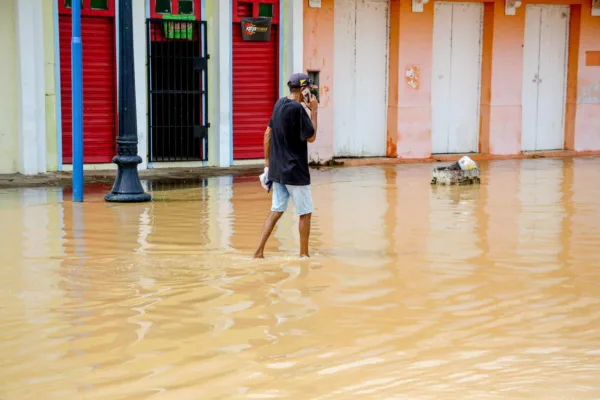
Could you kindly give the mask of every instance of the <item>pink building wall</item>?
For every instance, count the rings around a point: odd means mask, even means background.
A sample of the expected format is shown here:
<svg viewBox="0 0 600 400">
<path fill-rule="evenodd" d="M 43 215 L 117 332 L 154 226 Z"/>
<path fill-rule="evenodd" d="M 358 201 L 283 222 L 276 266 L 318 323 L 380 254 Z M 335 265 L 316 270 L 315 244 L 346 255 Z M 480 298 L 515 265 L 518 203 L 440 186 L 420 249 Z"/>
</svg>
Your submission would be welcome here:
<svg viewBox="0 0 600 400">
<path fill-rule="evenodd" d="M 333 87 L 334 31 L 334 0 L 323 0 L 321 8 L 308 8 L 305 1 L 304 12 L 304 70 L 320 71 L 320 81 L 319 94 L 320 98 L 317 139 L 309 148 L 309 157 L 311 161 L 327 161 L 333 157 L 333 136 L 334 132 L 333 117 L 333 97 L 331 91 Z"/>
<path fill-rule="evenodd" d="M 600 150 L 600 66 L 586 66 L 586 52 L 591 51 L 600 51 L 600 17 L 591 17 L 591 1 L 582 2 L 581 11 L 580 42 L 580 47 L 578 63 L 577 98 L 575 125 L 575 151 Z"/>
<path fill-rule="evenodd" d="M 390 0 L 389 82 L 387 134 L 387 156 L 410 159 L 427 158 L 431 156 L 431 82 L 433 51 L 433 0 L 424 5 L 424 12 L 412 12 L 412 0 Z M 480 152 L 484 154 L 503 155 L 521 154 L 523 59 L 526 3 L 516 10 L 516 15 L 505 15 L 505 0 L 485 0 L 482 76 Z M 600 151 L 600 66 L 586 65 L 586 51 L 600 51 L 600 17 L 591 17 L 591 0 L 529 0 L 528 4 L 572 4 L 565 138 L 565 150 Z M 304 23 L 304 55 L 305 69 L 321 70 L 321 103 L 319 137 L 313 151 L 323 161 L 333 155 L 333 120 L 332 93 L 334 89 L 333 65 L 334 39 L 334 0 L 323 0 L 321 8 L 309 8 L 305 4 Z M 417 75 L 413 81 L 406 77 L 407 70 Z"/>
<path fill-rule="evenodd" d="M 425 158 L 431 156 L 431 86 L 433 35 L 433 5 L 426 5 L 423 13 L 413 13 L 411 0 L 390 0 L 390 25 L 396 28 L 390 30 L 390 64 L 396 66 L 394 70 L 390 69 L 390 82 L 388 108 L 388 156 L 396 156 L 400 158 Z M 406 72 L 409 68 L 418 75 L 418 85 L 415 90 L 406 81 Z"/>
<path fill-rule="evenodd" d="M 591 2 L 586 0 L 531 0 L 528 4 L 572 4 L 569 44 L 570 48 L 566 118 L 565 149 L 579 151 L 600 150 L 600 66 L 585 66 L 586 51 L 600 51 L 600 17 L 591 17 Z M 516 15 L 510 16 L 504 14 L 504 2 L 496 0 L 494 12 L 492 58 L 492 72 L 489 135 L 489 154 L 508 155 L 521 153 L 521 131 L 522 79 L 523 50 L 526 4 L 516 10 Z"/>
<path fill-rule="evenodd" d="M 521 152 L 522 112 L 523 47 L 525 27 L 525 7 L 517 8 L 515 16 L 505 15 L 505 6 L 504 1 L 496 1 L 494 5 L 493 20 L 493 28 L 491 50 L 492 69 L 490 87 L 491 92 L 489 130 L 489 153 L 503 155 L 516 154 Z"/>
</svg>

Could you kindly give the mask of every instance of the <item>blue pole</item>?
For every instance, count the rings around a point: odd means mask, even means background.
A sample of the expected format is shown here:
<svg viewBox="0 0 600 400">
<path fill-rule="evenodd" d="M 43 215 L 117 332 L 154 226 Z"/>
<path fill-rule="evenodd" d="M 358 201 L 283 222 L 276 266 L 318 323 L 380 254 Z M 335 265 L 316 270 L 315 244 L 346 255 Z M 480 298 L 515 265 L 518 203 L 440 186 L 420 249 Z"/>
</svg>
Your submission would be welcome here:
<svg viewBox="0 0 600 400">
<path fill-rule="evenodd" d="M 72 143 L 73 171 L 72 175 L 73 193 L 73 202 L 83 202 L 83 191 L 84 187 L 83 172 L 83 128 L 82 124 L 83 112 L 82 85 L 82 52 L 81 29 L 81 0 L 74 0 L 72 3 L 72 40 L 71 44 L 72 56 Z"/>
</svg>

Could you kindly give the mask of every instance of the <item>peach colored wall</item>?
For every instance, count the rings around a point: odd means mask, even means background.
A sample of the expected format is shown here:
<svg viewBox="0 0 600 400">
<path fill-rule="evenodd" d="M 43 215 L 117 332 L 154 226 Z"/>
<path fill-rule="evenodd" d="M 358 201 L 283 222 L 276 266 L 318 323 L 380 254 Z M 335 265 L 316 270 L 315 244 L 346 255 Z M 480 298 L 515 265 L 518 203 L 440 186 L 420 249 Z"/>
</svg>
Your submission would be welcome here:
<svg viewBox="0 0 600 400">
<path fill-rule="evenodd" d="M 581 30 L 581 5 L 573 5 L 570 11 L 569 31 L 568 54 L 567 87 L 566 96 L 565 119 L 565 136 L 564 145 L 566 150 L 574 150 L 575 145 L 574 140 L 577 103 L 577 85 L 579 65 L 580 34 Z"/>
<path fill-rule="evenodd" d="M 596 66 L 586 66 L 586 51 L 600 51 L 600 17 L 591 17 L 591 1 L 585 1 L 581 7 L 581 23 L 577 91 L 577 101 L 575 125 L 575 150 L 581 151 L 590 150 L 600 150 L 600 67 Z"/>
<path fill-rule="evenodd" d="M 433 32 L 433 0 L 425 4 L 423 13 L 413 13 L 411 0 L 390 0 L 390 25 L 387 140 L 387 156 L 403 158 L 426 158 L 431 156 L 431 87 Z M 480 152 L 500 155 L 521 154 L 522 114 L 523 52 L 526 4 L 517 9 L 515 16 L 505 15 L 505 0 L 485 0 L 486 4 L 484 31 L 484 58 L 482 80 Z M 567 94 L 565 148 L 579 151 L 600 150 L 600 66 L 585 66 L 586 51 L 600 51 L 600 17 L 591 17 L 590 0 L 529 0 L 528 3 L 549 4 L 572 4 L 572 13 L 570 46 L 579 46 L 570 57 L 569 68 L 577 70 L 569 73 L 570 88 Z M 334 0 L 324 0 L 320 9 L 309 8 L 305 2 L 304 21 L 304 68 L 321 70 L 321 104 L 319 136 L 313 150 L 322 161 L 331 157 L 333 146 L 333 113 L 331 92 L 333 88 L 333 43 Z M 417 87 L 409 85 L 405 74 L 408 69 L 419 72 Z"/>
<path fill-rule="evenodd" d="M 333 97 L 331 93 L 333 86 L 334 33 L 334 0 L 323 0 L 321 8 L 308 8 L 308 1 L 304 1 L 304 70 L 320 70 L 320 82 L 319 93 L 320 99 L 317 140 L 309 148 L 309 158 L 313 161 L 327 161 L 333 157 Z"/>
<path fill-rule="evenodd" d="M 400 0 L 391 0 L 389 10 L 390 20 L 389 33 L 390 37 L 389 44 L 388 79 L 388 99 L 386 145 L 386 157 L 397 157 L 398 121 L 399 84 L 401 79 L 399 64 L 399 46 L 400 38 L 399 34 Z"/>
<path fill-rule="evenodd" d="M 412 0 L 391 0 L 390 15 L 390 24 L 395 28 L 390 30 L 390 57 L 398 58 L 390 61 L 390 65 L 397 65 L 397 71 L 390 70 L 390 87 L 388 106 L 388 154 L 396 153 L 399 158 L 422 158 L 431 156 L 431 84 L 433 33 L 433 3 L 426 4 L 423 13 L 412 13 Z M 408 85 L 405 78 L 405 71 L 412 67 L 418 67 L 419 73 L 419 84 L 416 89 Z"/>
<path fill-rule="evenodd" d="M 525 23 L 525 5 L 518 8 L 515 16 L 505 15 L 505 6 L 504 1 L 496 1 L 494 11 L 491 88 L 489 143 L 489 153 L 494 154 L 516 154 L 521 152 L 522 112 L 522 88 L 523 50 Z"/>
<path fill-rule="evenodd" d="M 391 0 L 390 15 L 390 70 L 388 116 L 388 156 L 397 156 L 401 158 L 420 158 L 430 156 L 431 115 L 430 98 L 431 63 L 432 59 L 433 1 L 425 5 L 423 13 L 412 13 L 411 0 Z M 484 31 L 484 47 L 489 46 L 491 69 L 483 59 L 480 152 L 502 155 L 521 153 L 522 113 L 523 52 L 526 4 L 521 5 L 514 16 L 505 15 L 505 2 L 500 0 L 492 1 L 486 7 Z M 549 4 L 570 4 L 581 8 L 581 20 L 577 40 L 571 40 L 571 45 L 579 45 L 576 62 L 571 62 L 570 66 L 578 71 L 573 75 L 572 102 L 567 108 L 566 148 L 578 150 L 600 150 L 600 67 L 585 66 L 585 51 L 600 50 L 600 17 L 592 17 L 589 0 L 532 0 L 528 3 Z M 413 65 L 420 67 L 420 85 L 418 89 L 407 87 L 404 76 L 406 69 Z"/>
<path fill-rule="evenodd" d="M 515 17 L 504 15 L 504 2 L 496 1 L 494 10 L 492 71 L 490 115 L 490 143 L 489 150 L 491 154 L 517 154 L 521 152 L 521 133 L 522 71 L 526 4 L 517 9 Z M 600 150 L 600 68 L 585 66 L 585 51 L 600 50 L 600 18 L 591 16 L 590 1 L 533 0 L 528 3 L 549 4 L 571 4 L 582 9 L 572 10 L 573 17 L 571 23 L 580 25 L 572 27 L 580 32 L 571 30 L 570 45 L 575 47 L 579 41 L 578 59 L 569 63 L 569 67 L 577 70 L 569 82 L 577 87 L 570 87 L 568 91 L 566 123 L 566 148 L 570 149 L 574 140 L 574 149 L 578 151 L 591 150 Z M 580 15 L 581 21 L 576 20 Z"/>
<path fill-rule="evenodd" d="M 480 95 L 480 126 L 479 153 L 489 153 L 490 143 L 490 135 L 491 93 L 492 59 L 493 61 L 493 32 L 495 9 L 495 3 L 485 3 L 484 10 L 483 23 L 485 27 L 482 36 L 481 84 Z"/>
</svg>

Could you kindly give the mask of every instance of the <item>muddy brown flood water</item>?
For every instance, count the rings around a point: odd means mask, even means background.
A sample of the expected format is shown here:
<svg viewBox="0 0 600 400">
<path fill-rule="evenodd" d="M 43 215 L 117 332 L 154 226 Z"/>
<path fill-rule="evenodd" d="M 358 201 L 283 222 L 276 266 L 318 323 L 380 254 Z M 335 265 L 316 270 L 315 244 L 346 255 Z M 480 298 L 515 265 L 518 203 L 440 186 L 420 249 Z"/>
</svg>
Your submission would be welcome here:
<svg viewBox="0 0 600 400">
<path fill-rule="evenodd" d="M 156 202 L 138 205 L 108 205 L 101 200 L 106 188 L 90 188 L 84 205 L 70 203 L 70 194 L 56 189 L 0 190 L 0 399 L 312 399 L 600 399 L 600 159 L 494 161 L 483 165 L 481 187 L 430 187 L 430 165 L 382 166 L 313 171 L 313 191 L 316 207 L 311 238 L 312 260 L 297 260 L 297 217 L 286 213 L 267 249 L 267 260 L 250 260 L 271 201 L 255 178 L 214 178 L 190 187 L 164 187 L 149 183 Z"/>
</svg>

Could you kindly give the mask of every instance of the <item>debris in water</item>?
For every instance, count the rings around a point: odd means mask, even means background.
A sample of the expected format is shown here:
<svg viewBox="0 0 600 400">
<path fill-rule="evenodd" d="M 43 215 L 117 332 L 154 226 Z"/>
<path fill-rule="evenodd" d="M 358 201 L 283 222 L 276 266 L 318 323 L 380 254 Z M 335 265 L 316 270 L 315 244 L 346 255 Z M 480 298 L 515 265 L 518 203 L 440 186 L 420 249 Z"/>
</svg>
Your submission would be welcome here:
<svg viewBox="0 0 600 400">
<path fill-rule="evenodd" d="M 431 184 L 446 185 L 465 185 L 480 184 L 480 171 L 475 162 L 470 158 L 465 156 L 458 161 L 453 163 L 448 166 L 433 168 L 432 175 Z"/>
</svg>

